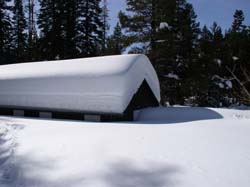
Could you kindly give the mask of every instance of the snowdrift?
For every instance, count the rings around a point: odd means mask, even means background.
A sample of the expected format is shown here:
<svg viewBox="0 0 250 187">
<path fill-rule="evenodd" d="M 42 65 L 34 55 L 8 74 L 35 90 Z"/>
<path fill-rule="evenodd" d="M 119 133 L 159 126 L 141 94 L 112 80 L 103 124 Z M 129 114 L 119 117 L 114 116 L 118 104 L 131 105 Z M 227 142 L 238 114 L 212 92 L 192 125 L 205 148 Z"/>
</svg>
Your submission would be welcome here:
<svg viewBox="0 0 250 187">
<path fill-rule="evenodd" d="M 99 113 L 122 114 L 126 109 L 134 96 L 145 80 L 157 101 L 160 102 L 160 90 L 158 78 L 153 67 L 147 57 L 143 55 L 121 55 L 119 56 L 112 56 L 80 59 L 57 61 L 50 61 L 0 66 L 0 106 L 28 108 L 33 108 L 76 112 Z"/>
</svg>

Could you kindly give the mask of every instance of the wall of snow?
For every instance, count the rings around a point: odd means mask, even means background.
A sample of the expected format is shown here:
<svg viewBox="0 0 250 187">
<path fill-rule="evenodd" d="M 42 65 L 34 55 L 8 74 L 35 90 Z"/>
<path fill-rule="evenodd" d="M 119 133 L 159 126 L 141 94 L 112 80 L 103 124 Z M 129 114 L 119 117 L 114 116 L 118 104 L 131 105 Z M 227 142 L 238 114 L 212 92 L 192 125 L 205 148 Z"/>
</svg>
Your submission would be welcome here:
<svg viewBox="0 0 250 187">
<path fill-rule="evenodd" d="M 143 55 L 121 55 L 119 56 L 114 56 L 57 61 L 29 63 L 0 66 L 0 106 L 16 106 L 71 111 L 101 113 L 123 113 L 127 107 L 134 94 L 136 93 L 145 78 L 156 97 L 160 102 L 160 90 L 159 81 L 155 71 L 147 57 Z"/>
</svg>

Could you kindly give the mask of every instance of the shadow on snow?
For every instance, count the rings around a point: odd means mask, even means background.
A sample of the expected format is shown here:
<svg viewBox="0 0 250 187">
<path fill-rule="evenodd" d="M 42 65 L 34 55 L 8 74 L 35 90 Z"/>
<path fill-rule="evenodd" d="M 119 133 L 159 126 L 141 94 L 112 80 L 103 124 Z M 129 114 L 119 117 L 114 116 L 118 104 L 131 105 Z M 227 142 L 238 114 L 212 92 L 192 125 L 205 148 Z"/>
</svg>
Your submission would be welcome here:
<svg viewBox="0 0 250 187">
<path fill-rule="evenodd" d="M 196 121 L 205 120 L 222 119 L 223 117 L 222 115 L 217 112 L 213 110 L 208 108 L 190 107 L 160 107 L 156 108 L 148 108 L 141 111 L 138 115 L 137 121 L 134 123 L 139 124 L 163 124 L 180 123 Z"/>
<path fill-rule="evenodd" d="M 34 153 L 16 154 L 15 151 L 18 147 L 18 144 L 14 143 L 9 149 L 5 147 L 6 150 L 2 150 L 3 155 L 5 151 L 11 151 L 11 153 L 6 161 L 0 165 L 0 184 L 4 187 L 20 186 L 31 187 L 35 186 L 38 187 L 61 186 L 59 187 L 78 186 L 95 186 L 96 182 L 106 187 L 132 187 L 136 186 L 141 187 L 162 187 L 175 186 L 178 182 L 178 174 L 182 172 L 178 166 L 170 164 L 154 162 L 144 162 L 139 165 L 140 161 L 130 160 L 114 160 L 114 162 L 105 164 L 103 169 L 101 172 L 89 173 L 85 170 L 87 173 L 80 172 L 72 173 L 69 175 L 63 177 L 57 176 L 52 177 L 48 173 L 60 171 L 59 160 L 45 157 L 36 161 L 36 156 Z M 18 131 L 23 130 L 24 126 L 13 121 L 8 121 L 6 126 L 14 131 Z M 6 142 L 11 140 L 11 136 L 7 136 L 8 131 L 3 131 L 0 143 L 1 142 L 0 152 Z M 155 112 L 164 109 L 157 109 Z M 81 168 L 85 168 L 84 164 Z"/>
<path fill-rule="evenodd" d="M 141 187 L 164 187 L 173 186 L 178 182 L 176 179 L 175 175 L 182 171 L 176 166 L 157 163 L 147 163 L 142 166 L 138 167 L 135 163 L 128 161 L 120 161 L 114 163 L 110 165 L 109 170 L 109 171 L 104 174 L 103 179 L 105 180 L 103 180 L 107 187 L 136 187 L 134 186 Z"/>
</svg>

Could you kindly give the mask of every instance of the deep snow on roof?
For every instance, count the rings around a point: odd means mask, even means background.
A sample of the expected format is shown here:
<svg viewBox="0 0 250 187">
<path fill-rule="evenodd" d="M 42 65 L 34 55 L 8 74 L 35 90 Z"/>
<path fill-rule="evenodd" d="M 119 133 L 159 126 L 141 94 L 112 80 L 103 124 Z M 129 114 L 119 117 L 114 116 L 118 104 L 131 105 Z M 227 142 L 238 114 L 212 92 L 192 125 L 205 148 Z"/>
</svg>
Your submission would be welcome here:
<svg viewBox="0 0 250 187">
<path fill-rule="evenodd" d="M 121 74 L 125 73 L 136 63 L 141 59 L 148 61 L 147 57 L 143 55 L 131 54 L 133 55 L 121 55 L 109 56 L 97 57 L 74 59 L 67 60 L 47 61 L 43 61 L 39 62 L 4 65 L 0 67 L 1 74 L 0 75 L 0 79 L 25 78 L 38 77 L 57 76 L 74 75 L 74 76 L 78 75 L 82 77 L 96 77 L 112 75 L 117 74 Z"/>
<path fill-rule="evenodd" d="M 5 106 L 18 106 L 52 109 L 59 109 L 75 111 L 110 113 L 123 113 L 144 80 L 145 79 L 158 101 L 160 101 L 160 90 L 159 81 L 156 73 L 148 58 L 144 55 L 128 55 L 110 56 L 90 58 L 55 61 L 49 61 L 29 63 L 17 64 L 0 66 L 0 105 Z"/>
</svg>

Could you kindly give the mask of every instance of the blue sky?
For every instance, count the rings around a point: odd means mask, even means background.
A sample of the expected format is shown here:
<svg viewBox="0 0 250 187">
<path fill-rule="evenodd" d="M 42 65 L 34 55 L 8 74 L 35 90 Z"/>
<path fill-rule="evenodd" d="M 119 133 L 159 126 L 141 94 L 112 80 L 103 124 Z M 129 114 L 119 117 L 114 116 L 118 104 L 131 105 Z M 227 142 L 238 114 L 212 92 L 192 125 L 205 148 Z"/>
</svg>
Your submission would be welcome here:
<svg viewBox="0 0 250 187">
<path fill-rule="evenodd" d="M 250 0 L 188 0 L 188 2 L 192 3 L 195 9 L 195 11 L 198 16 L 198 21 L 203 25 L 205 24 L 210 27 L 215 20 L 223 29 L 226 29 L 230 27 L 233 19 L 233 15 L 236 9 L 240 9 L 244 11 L 245 15 L 245 23 L 246 25 L 250 25 Z M 118 21 L 117 16 L 119 10 L 125 10 L 126 6 L 126 0 L 108 0 L 109 6 L 111 23 L 111 27 L 113 27 L 116 23 Z"/>
</svg>

